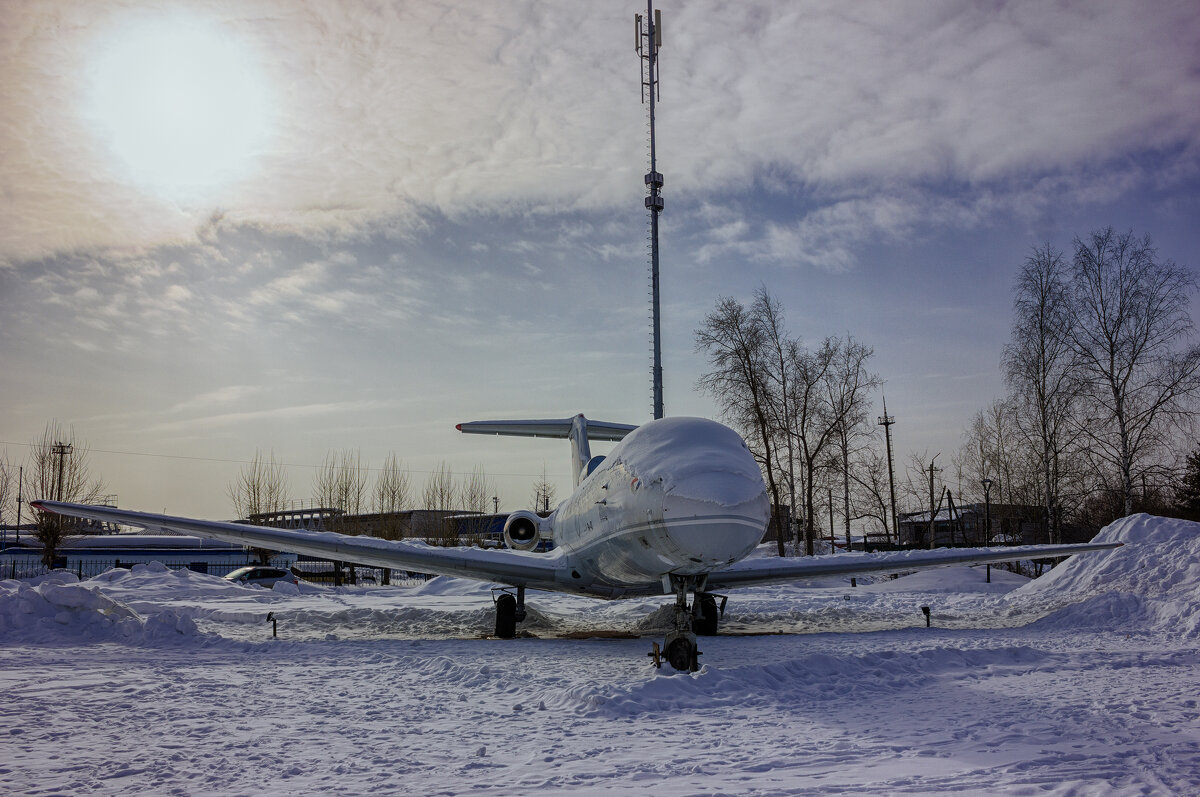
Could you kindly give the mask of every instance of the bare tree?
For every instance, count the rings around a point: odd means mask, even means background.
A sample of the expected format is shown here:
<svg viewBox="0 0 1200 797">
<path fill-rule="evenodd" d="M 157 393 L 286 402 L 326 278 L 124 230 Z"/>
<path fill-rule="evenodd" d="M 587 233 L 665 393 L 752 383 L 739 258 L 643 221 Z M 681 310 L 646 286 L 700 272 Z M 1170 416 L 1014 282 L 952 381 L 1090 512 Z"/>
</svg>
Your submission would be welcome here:
<svg viewBox="0 0 1200 797">
<path fill-rule="evenodd" d="M 817 484 L 822 466 L 827 464 L 826 456 L 836 437 L 838 420 L 828 400 L 830 383 L 836 379 L 833 372 L 840 347 L 840 340 L 831 337 L 825 339 L 817 350 L 813 351 L 798 347 L 793 351 L 790 414 L 785 432 L 796 440 L 801 469 L 800 479 L 803 491 L 806 555 L 813 555 L 816 525 L 815 508 Z"/>
<path fill-rule="evenodd" d="M 1018 278 L 1015 290 L 1012 336 L 1004 351 L 1003 364 L 1015 414 L 1016 427 L 1036 459 L 1040 478 L 1040 503 L 1046 518 L 1051 542 L 1062 542 L 1064 477 L 1069 467 L 1067 463 L 1076 442 L 1079 371 L 1077 359 L 1069 338 L 1071 321 L 1069 273 L 1061 252 L 1046 244 L 1028 256 Z"/>
<path fill-rule="evenodd" d="M 470 545 L 479 545 L 483 543 L 485 534 L 490 526 L 491 520 L 489 516 L 494 507 L 493 497 L 496 493 L 495 484 L 478 465 L 469 475 L 464 478 L 459 489 L 460 510 L 470 515 L 478 515 L 478 518 L 468 517 L 462 524 Z"/>
<path fill-rule="evenodd" d="M 776 474 L 781 437 L 774 419 L 778 417 L 779 396 L 772 392 L 772 385 L 779 383 L 769 375 L 771 362 L 767 356 L 762 326 L 741 303 L 731 297 L 722 297 L 695 334 L 696 349 L 707 356 L 710 368 L 698 381 L 698 386 L 716 400 L 724 418 L 740 432 L 763 469 L 774 509 L 782 505 Z M 779 556 L 785 555 L 785 532 L 779 521 L 779 511 L 772 512 Z"/>
<path fill-rule="evenodd" d="M 408 525 L 398 514 L 411 506 L 412 501 L 409 474 L 394 454 L 389 454 L 376 480 L 373 498 L 373 511 L 381 515 L 377 535 L 387 539 L 397 539 L 403 537 Z"/>
<path fill-rule="evenodd" d="M 13 518 L 15 523 L 16 511 L 16 503 L 19 492 L 18 488 L 19 466 L 15 465 L 8 460 L 7 450 L 0 457 L 0 525 L 8 524 L 9 518 Z"/>
<path fill-rule="evenodd" d="M 881 381 L 865 367 L 873 351 L 847 335 L 845 340 L 829 337 L 815 351 L 806 349 L 783 329 L 783 309 L 764 287 L 759 289 L 749 310 L 734 299 L 722 298 L 696 335 L 697 350 L 707 354 L 711 369 L 700 378 L 699 386 L 719 401 L 723 416 L 742 433 L 764 472 L 774 506 L 782 506 L 780 481 L 787 487 L 793 514 L 802 506 L 806 554 L 815 553 L 817 486 L 829 472 L 842 472 L 843 514 L 850 519 L 848 466 L 851 451 L 863 434 L 869 394 Z M 784 530 L 778 526 L 779 513 L 775 513 L 779 554 L 785 555 Z M 829 457 L 840 441 L 845 455 L 836 467 Z"/>
<path fill-rule="evenodd" d="M 1200 345 L 1186 345 L 1194 327 L 1188 311 L 1189 294 L 1197 285 L 1190 272 L 1170 261 L 1160 260 L 1149 236 L 1139 239 L 1130 232 L 1118 234 L 1110 227 L 1093 233 L 1087 240 L 1075 238 L 1069 340 L 1082 372 L 1081 386 L 1088 411 L 1080 430 L 1088 438 L 1088 451 L 1100 466 L 1116 470 L 1125 515 L 1133 511 L 1136 479 L 1152 472 L 1169 439 L 1171 426 L 1189 413 L 1188 401 L 1200 393 Z"/>
<path fill-rule="evenodd" d="M 347 449 L 337 452 L 329 452 L 313 478 L 313 498 L 320 507 L 341 510 L 341 515 L 335 517 L 332 524 L 336 530 L 345 530 L 344 517 L 362 514 L 367 503 L 368 466 L 362 461 L 360 451 Z"/>
<path fill-rule="evenodd" d="M 852 504 L 854 508 L 854 519 L 859 520 L 866 519 L 878 521 L 883 531 L 884 539 L 891 542 L 891 525 L 889 521 L 889 513 L 890 489 L 886 456 L 875 446 L 863 446 L 853 452 L 849 476 L 851 484 Z"/>
<path fill-rule="evenodd" d="M 260 449 L 256 450 L 253 460 L 242 469 L 237 478 L 228 486 L 228 494 L 237 517 L 242 518 L 283 511 L 287 505 L 289 488 L 283 464 L 276 460 L 273 451 L 265 458 Z"/>
<path fill-rule="evenodd" d="M 549 511 L 552 503 L 554 503 L 556 496 L 556 489 L 554 484 L 548 480 L 545 468 L 543 468 L 543 472 L 539 481 L 535 482 L 533 492 L 531 496 L 531 508 L 536 512 L 540 512 Z"/>
<path fill-rule="evenodd" d="M 89 473 L 88 450 L 86 443 L 78 439 L 73 428 L 66 429 L 55 420 L 46 426 L 40 439 L 32 442 L 30 466 L 26 470 L 26 489 L 32 497 L 79 503 L 94 503 L 101 497 L 105 486 L 100 478 L 92 479 Z M 38 513 L 35 535 L 43 545 L 42 562 L 48 567 L 52 566 L 62 538 L 71 529 L 60 515 Z"/>
<path fill-rule="evenodd" d="M 427 535 L 427 542 L 437 545 L 454 546 L 459 544 L 457 529 L 454 523 L 449 520 L 449 515 L 458 508 L 459 492 L 455 482 L 454 475 L 446 463 L 442 461 L 437 469 L 428 475 L 422 491 L 422 507 L 434 513 L 433 524 Z"/>
<path fill-rule="evenodd" d="M 945 501 L 947 489 L 944 483 L 938 484 L 937 476 L 943 469 L 935 465 L 940 453 L 930 457 L 927 452 L 910 454 L 910 461 L 905 489 L 906 495 L 917 506 L 922 506 L 927 516 L 927 546 L 932 549 L 936 544 L 936 520 L 942 505 Z"/>
<path fill-rule="evenodd" d="M 844 531 L 848 549 L 851 536 L 851 522 L 855 515 L 851 505 L 851 460 L 873 435 L 874 427 L 869 424 L 868 414 L 870 394 L 882 384 L 880 377 L 867 371 L 867 364 L 874 351 L 848 334 L 840 343 L 825 384 L 826 400 L 828 404 L 830 421 L 834 426 L 835 461 L 841 477 Z"/>
<path fill-rule="evenodd" d="M 792 408 L 793 365 L 797 358 L 800 345 L 798 341 L 790 338 L 785 329 L 782 305 L 767 290 L 764 285 L 756 290 L 750 312 L 753 322 L 760 332 L 764 360 L 767 364 L 764 374 L 768 384 L 766 405 L 771 415 L 770 423 L 781 431 L 786 430 L 793 415 Z M 796 487 L 796 448 L 794 435 L 782 433 L 783 450 L 776 466 L 787 487 L 792 526 L 796 523 L 797 492 Z M 788 529 L 789 541 L 793 536 L 793 529 Z"/>
<path fill-rule="evenodd" d="M 408 473 L 394 454 L 389 454 L 376 480 L 373 505 L 373 511 L 380 513 L 396 513 L 408 508 L 411 502 L 410 477 Z"/>
</svg>

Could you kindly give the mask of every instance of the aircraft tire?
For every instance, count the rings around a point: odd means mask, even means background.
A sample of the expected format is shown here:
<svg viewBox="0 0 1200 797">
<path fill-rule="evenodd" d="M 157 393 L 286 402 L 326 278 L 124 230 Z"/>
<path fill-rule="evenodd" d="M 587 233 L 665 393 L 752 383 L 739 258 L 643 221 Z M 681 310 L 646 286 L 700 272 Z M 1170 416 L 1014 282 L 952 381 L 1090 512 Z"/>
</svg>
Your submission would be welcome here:
<svg viewBox="0 0 1200 797">
<path fill-rule="evenodd" d="M 516 599 L 512 594 L 504 593 L 497 598 L 495 603 L 496 609 L 495 636 L 502 639 L 513 639 L 516 634 Z"/>
<path fill-rule="evenodd" d="M 715 636 L 718 631 L 719 612 L 713 595 L 706 593 L 698 594 L 696 599 L 699 603 L 699 610 L 693 621 L 693 632 L 699 636 Z"/>
<path fill-rule="evenodd" d="M 677 671 L 692 672 L 698 670 L 698 652 L 694 639 L 684 636 L 680 636 L 667 642 L 664 652 L 664 656 L 670 665 Z"/>
</svg>

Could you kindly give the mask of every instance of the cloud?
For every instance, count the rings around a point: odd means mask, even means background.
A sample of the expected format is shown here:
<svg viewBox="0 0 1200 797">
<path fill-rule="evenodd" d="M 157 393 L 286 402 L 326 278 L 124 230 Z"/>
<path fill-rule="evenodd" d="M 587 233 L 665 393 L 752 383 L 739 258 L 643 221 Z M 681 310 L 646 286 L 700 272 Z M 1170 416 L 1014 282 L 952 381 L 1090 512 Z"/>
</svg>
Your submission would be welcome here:
<svg viewBox="0 0 1200 797">
<path fill-rule="evenodd" d="M 215 414 L 157 423 L 147 427 L 144 431 L 157 434 L 175 434 L 198 430 L 211 430 L 223 427 L 231 427 L 254 423 L 259 424 L 269 421 L 282 421 L 287 422 L 310 421 L 317 417 L 348 415 L 352 416 L 371 411 L 392 409 L 399 406 L 399 402 L 378 400 L 359 400 L 353 401 L 315 403 L 282 406 L 256 410 Z"/>
<path fill-rule="evenodd" d="M 0 42 L 3 213 L 0 217 L 0 260 L 28 259 L 104 247 L 141 248 L 201 241 L 214 220 L 325 239 L 385 233 L 403 237 L 433 212 L 459 221 L 479 213 L 552 213 L 615 208 L 639 200 L 643 126 L 628 16 L 605 4 L 423 2 L 375 4 L 257 0 L 236 5 L 196 2 L 190 9 L 242 45 L 270 86 L 274 128 L 252 175 L 196 206 L 166 201 L 134 184 L 86 117 L 89 63 L 135 22 L 160 12 L 113 0 L 101 3 L 20 4 L 9 9 Z M 665 7 L 660 144 L 669 207 L 673 193 L 705 196 L 755 185 L 829 193 L 836 205 L 868 186 L 944 180 L 983 187 L 1070 173 L 1142 151 L 1170 153 L 1159 175 L 1195 162 L 1200 120 L 1200 20 L 1190 3 L 1052 5 L 1032 0 L 980 6 L 746 2 L 735 10 L 709 0 Z M 809 256 L 834 268 L 847 257 L 832 240 Z M 833 210 L 832 223 L 852 209 Z"/>
</svg>

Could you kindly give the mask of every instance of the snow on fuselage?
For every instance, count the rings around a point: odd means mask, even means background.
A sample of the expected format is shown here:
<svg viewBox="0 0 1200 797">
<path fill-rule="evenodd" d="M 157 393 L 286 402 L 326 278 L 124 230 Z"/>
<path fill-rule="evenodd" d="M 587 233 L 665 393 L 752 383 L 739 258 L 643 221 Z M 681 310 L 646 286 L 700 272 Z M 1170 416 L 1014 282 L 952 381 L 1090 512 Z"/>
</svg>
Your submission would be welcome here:
<svg viewBox="0 0 1200 797">
<path fill-rule="evenodd" d="M 627 590 L 644 591 L 646 584 L 659 582 L 665 574 L 696 575 L 731 564 L 746 556 L 761 541 L 769 516 L 769 503 L 761 472 L 741 437 L 726 426 L 700 418 L 669 418 L 648 422 L 627 436 L 557 509 L 550 519 L 557 553 L 569 560 L 579 575 L 575 583 L 594 595 L 610 591 L 614 598 Z"/>
</svg>

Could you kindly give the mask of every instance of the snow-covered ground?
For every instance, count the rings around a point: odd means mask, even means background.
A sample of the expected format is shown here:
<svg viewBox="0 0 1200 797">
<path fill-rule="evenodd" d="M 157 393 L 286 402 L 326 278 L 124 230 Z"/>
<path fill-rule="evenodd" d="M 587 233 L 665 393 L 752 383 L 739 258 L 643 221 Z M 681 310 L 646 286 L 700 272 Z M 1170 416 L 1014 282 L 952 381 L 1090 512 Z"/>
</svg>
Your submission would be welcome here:
<svg viewBox="0 0 1200 797">
<path fill-rule="evenodd" d="M 1139 515 L 1114 523 L 1099 538 L 1125 541 L 1122 549 L 1076 557 L 1034 582 L 994 569 L 988 585 L 982 568 L 931 571 L 853 588 L 846 582 L 740 590 L 731 595 L 721 636 L 701 640 L 702 669 L 693 675 L 653 669 L 646 654 L 668 617 L 665 598 L 616 602 L 532 593 L 524 639 L 487 639 L 493 616 L 489 586 L 442 578 L 420 587 L 238 587 L 214 577 L 148 565 L 77 583 L 67 573 L 31 582 L 0 581 L 0 794 L 526 794 L 540 792 L 691 794 L 1200 794 L 1200 525 Z M 922 605 L 932 609 L 933 628 L 925 628 Z M 278 619 L 278 639 L 272 639 L 268 611 Z"/>
</svg>

